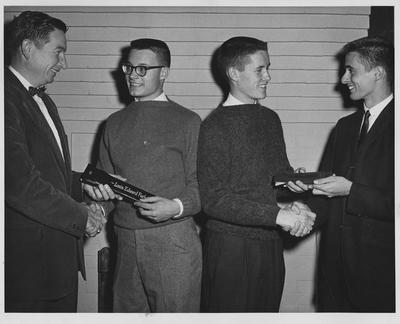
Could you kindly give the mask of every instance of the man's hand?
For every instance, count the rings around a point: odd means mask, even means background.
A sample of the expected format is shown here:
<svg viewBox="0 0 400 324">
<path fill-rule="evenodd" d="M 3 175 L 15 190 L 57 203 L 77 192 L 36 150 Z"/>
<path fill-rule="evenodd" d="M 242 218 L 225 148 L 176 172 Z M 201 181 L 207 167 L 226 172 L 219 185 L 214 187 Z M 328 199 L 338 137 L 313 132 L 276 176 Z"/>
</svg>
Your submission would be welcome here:
<svg viewBox="0 0 400 324">
<path fill-rule="evenodd" d="M 134 206 L 138 207 L 141 214 L 145 217 L 154 222 L 162 222 L 167 220 L 174 216 L 179 214 L 180 210 L 179 204 L 176 201 L 157 196 L 145 198 L 138 202 L 134 202 Z"/>
<path fill-rule="evenodd" d="M 352 182 L 345 178 L 340 176 L 332 176 L 316 180 L 312 186 L 312 193 L 315 195 L 324 195 L 330 198 L 337 196 L 345 196 L 349 195 L 350 189 L 352 185 Z"/>
<path fill-rule="evenodd" d="M 87 184 L 83 184 L 83 188 L 88 195 L 94 200 L 99 201 L 104 201 L 116 199 L 120 200 L 124 199 L 119 195 L 113 192 L 113 191 L 108 184 L 102 185 L 104 184 L 99 184 L 98 186 L 94 186 Z M 126 181 L 127 179 L 122 177 L 118 175 L 111 175 L 123 181 Z"/>
<path fill-rule="evenodd" d="M 96 203 L 92 203 L 91 205 L 87 205 L 88 213 L 88 217 L 86 227 L 86 236 L 93 237 L 100 233 L 104 225 L 107 221 L 100 205 Z"/>
<path fill-rule="evenodd" d="M 308 190 L 312 189 L 312 185 L 307 185 L 302 182 L 303 181 L 297 180 L 295 182 L 291 181 L 287 182 L 286 187 L 293 192 L 298 193 L 302 193 Z"/>
<path fill-rule="evenodd" d="M 286 231 L 290 231 L 291 235 L 298 237 L 306 235 L 311 231 L 316 217 L 316 214 L 311 211 L 308 206 L 304 204 L 299 202 L 295 202 L 290 206 L 285 207 L 279 211 L 276 221 L 276 224 L 282 227 Z"/>
<path fill-rule="evenodd" d="M 298 180 L 295 182 L 289 181 L 285 186 L 290 190 L 293 192 L 298 193 L 302 193 L 310 189 L 311 189 L 311 187 L 303 183 L 302 181 Z M 303 167 L 299 167 L 293 172 L 298 173 L 305 173 L 306 171 L 307 170 Z"/>
</svg>

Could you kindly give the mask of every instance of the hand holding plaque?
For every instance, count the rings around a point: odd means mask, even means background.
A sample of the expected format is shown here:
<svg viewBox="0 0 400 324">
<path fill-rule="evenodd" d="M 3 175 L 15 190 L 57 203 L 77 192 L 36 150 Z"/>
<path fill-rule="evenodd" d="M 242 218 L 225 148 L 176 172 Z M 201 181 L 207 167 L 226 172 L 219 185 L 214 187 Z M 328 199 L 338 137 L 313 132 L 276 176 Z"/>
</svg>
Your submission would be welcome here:
<svg viewBox="0 0 400 324">
<path fill-rule="evenodd" d="M 125 202 L 133 203 L 144 198 L 155 196 L 154 195 L 144 190 L 115 177 L 102 170 L 95 168 L 91 163 L 87 167 L 80 177 L 80 182 L 88 184 L 92 186 L 107 185 L 111 188 L 113 192 L 121 197 Z"/>
<path fill-rule="evenodd" d="M 302 182 L 307 185 L 309 185 L 313 184 L 315 180 L 327 177 L 332 175 L 332 173 L 328 172 L 305 172 L 301 173 L 279 173 L 274 175 L 273 180 L 274 186 L 278 186 L 285 185 L 290 181 L 292 182 L 296 182 L 298 180 Z"/>
</svg>

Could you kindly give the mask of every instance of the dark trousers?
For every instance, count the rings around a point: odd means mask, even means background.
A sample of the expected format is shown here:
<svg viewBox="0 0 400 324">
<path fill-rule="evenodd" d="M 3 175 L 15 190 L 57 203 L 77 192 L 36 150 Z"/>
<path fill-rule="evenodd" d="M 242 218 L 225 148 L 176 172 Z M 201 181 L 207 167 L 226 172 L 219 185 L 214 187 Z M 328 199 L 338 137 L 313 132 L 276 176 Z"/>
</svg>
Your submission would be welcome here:
<svg viewBox="0 0 400 324">
<path fill-rule="evenodd" d="M 22 312 L 37 313 L 35 312 L 44 313 L 72 313 L 77 312 L 77 288 L 75 291 L 71 293 L 64 297 L 57 299 L 53 300 L 37 301 L 6 301 L 5 306 L 5 312 L 17 312 L 24 313 Z"/>
<path fill-rule="evenodd" d="M 278 312 L 283 290 L 285 271 L 282 240 L 278 239 L 266 241 L 256 240 L 214 232 L 207 230 L 205 236 L 203 253 L 204 257 L 203 266 L 202 297 L 202 311 L 207 312 Z"/>
</svg>

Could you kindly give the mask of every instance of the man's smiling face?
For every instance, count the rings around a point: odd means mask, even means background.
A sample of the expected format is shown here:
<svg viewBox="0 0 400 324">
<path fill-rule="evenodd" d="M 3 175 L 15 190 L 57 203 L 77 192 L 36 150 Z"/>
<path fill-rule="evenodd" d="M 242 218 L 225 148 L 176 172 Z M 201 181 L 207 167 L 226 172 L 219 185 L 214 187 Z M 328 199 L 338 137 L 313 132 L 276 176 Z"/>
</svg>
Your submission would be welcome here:
<svg viewBox="0 0 400 324">
<path fill-rule="evenodd" d="M 48 42 L 42 44 L 39 42 L 32 42 L 31 47 L 31 54 L 29 63 L 30 81 L 33 86 L 41 86 L 53 82 L 56 74 L 67 67 L 65 55 L 67 44 L 66 37 L 64 32 L 58 29 L 56 29 L 49 34 Z"/>
<path fill-rule="evenodd" d="M 368 69 L 362 62 L 359 53 L 355 52 L 351 52 L 346 55 L 345 60 L 345 72 L 341 78 L 341 82 L 349 88 L 350 94 L 351 99 L 355 100 L 359 100 L 364 99 L 365 102 L 373 102 L 367 106 L 374 105 L 373 100 L 376 88 L 376 81 L 374 68 Z"/>
</svg>

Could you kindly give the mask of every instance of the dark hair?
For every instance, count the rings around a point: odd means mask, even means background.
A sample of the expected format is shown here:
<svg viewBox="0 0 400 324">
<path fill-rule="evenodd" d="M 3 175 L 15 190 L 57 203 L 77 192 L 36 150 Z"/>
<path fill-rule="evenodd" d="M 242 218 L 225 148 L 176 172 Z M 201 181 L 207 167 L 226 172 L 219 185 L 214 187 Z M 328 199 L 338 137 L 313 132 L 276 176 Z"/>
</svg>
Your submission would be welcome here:
<svg viewBox="0 0 400 324">
<path fill-rule="evenodd" d="M 345 45 L 340 53 L 344 56 L 351 52 L 356 52 L 359 54 L 361 63 L 365 66 L 368 71 L 375 67 L 380 66 L 384 68 L 386 72 L 387 76 L 388 83 L 393 89 L 394 73 L 394 48 L 393 44 L 383 38 L 379 37 L 366 37 L 359 39 L 355 40 Z"/>
<path fill-rule="evenodd" d="M 58 19 L 41 12 L 31 11 L 24 11 L 18 16 L 14 18 L 7 28 L 5 35 L 6 43 L 6 48 L 11 56 L 15 55 L 18 48 L 22 43 L 24 39 L 28 39 L 35 42 L 35 45 L 39 47 L 43 45 L 49 41 L 49 34 L 57 28 L 65 33 L 69 29 L 64 22 Z"/>
<path fill-rule="evenodd" d="M 258 51 L 264 51 L 268 52 L 267 42 L 265 42 L 255 38 L 239 36 L 231 38 L 223 43 L 217 51 L 217 55 L 218 67 L 221 71 L 224 77 L 227 78 L 227 72 L 230 67 L 235 67 L 240 70 L 244 70 L 245 60 L 246 56 L 254 53 Z"/>
<path fill-rule="evenodd" d="M 170 51 L 167 44 L 164 42 L 160 40 L 147 38 L 140 38 L 142 39 L 137 39 L 132 41 L 130 44 L 131 49 L 142 50 L 146 49 L 150 50 L 156 54 L 160 60 L 160 64 L 165 66 L 170 67 L 171 61 L 171 56 Z"/>
</svg>

